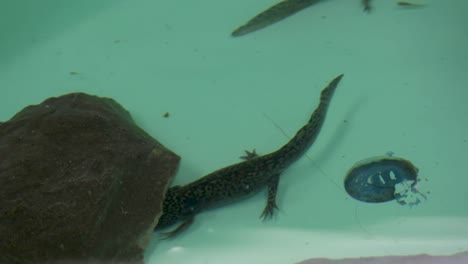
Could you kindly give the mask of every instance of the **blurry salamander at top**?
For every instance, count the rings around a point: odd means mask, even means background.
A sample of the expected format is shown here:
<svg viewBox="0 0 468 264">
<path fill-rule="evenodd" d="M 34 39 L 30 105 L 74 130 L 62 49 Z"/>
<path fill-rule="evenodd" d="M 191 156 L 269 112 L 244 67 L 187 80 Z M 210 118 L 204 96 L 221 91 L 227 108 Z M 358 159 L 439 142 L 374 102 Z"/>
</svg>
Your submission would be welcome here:
<svg viewBox="0 0 468 264">
<path fill-rule="evenodd" d="M 231 35 L 235 37 L 241 36 L 259 30 L 286 18 L 287 17 L 320 1 L 318 0 L 285 0 L 271 7 L 254 17 L 245 24 L 233 31 Z"/>
</svg>

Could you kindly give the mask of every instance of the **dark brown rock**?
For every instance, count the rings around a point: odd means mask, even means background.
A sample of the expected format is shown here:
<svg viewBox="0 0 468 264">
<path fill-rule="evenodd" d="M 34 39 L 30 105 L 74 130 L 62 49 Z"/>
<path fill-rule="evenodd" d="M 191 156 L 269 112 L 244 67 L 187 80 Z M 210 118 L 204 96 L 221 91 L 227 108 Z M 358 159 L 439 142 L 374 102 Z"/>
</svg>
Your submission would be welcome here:
<svg viewBox="0 0 468 264">
<path fill-rule="evenodd" d="M 119 262 L 142 263 L 142 252 L 151 235 L 161 213 L 164 193 L 178 166 L 179 157 L 164 147 L 134 123 L 129 113 L 112 99 L 96 97 L 81 93 L 74 93 L 55 98 L 51 98 L 38 105 L 26 107 L 9 120 L 0 124 L 0 263 L 58 263 L 69 262 L 88 263 L 93 262 L 100 263 Z"/>
</svg>

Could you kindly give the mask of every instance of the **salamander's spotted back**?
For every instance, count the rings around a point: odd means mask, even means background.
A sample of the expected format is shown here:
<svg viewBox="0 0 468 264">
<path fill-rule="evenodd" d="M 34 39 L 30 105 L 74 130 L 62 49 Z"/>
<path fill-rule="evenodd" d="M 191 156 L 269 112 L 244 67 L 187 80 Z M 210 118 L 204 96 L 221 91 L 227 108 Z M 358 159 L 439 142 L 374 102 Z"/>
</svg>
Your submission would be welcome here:
<svg viewBox="0 0 468 264">
<path fill-rule="evenodd" d="M 184 186 L 176 186 L 168 189 L 163 206 L 163 212 L 156 229 L 166 228 L 178 222 L 183 222 L 177 228 L 168 234 L 169 236 L 177 234 L 187 228 L 193 221 L 196 214 L 206 209 L 222 205 L 242 198 L 257 192 L 266 186 L 268 190 L 268 199 L 267 204 L 261 215 L 264 219 L 271 218 L 276 208 L 276 194 L 280 176 L 283 171 L 303 155 L 315 141 L 325 120 L 329 104 L 336 88 L 343 75 L 339 75 L 322 90 L 319 105 L 312 114 L 309 120 L 295 135 L 291 140 L 278 150 L 260 157 L 254 152 L 247 152 L 246 161 L 220 169 Z"/>
</svg>

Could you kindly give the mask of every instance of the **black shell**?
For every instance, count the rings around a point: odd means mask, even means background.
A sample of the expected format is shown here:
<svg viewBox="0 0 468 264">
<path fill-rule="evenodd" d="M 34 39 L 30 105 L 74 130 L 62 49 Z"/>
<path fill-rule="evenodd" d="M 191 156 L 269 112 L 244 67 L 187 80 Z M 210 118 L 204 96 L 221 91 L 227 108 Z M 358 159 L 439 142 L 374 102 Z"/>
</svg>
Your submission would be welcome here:
<svg viewBox="0 0 468 264">
<path fill-rule="evenodd" d="M 344 187 L 349 195 L 358 200 L 370 203 L 377 203 L 390 201 L 395 199 L 395 185 L 404 181 L 413 181 L 415 184 L 417 180 L 418 169 L 409 161 L 401 158 L 385 156 L 381 156 L 379 157 L 375 157 L 358 162 L 348 171 L 344 181 Z"/>
</svg>

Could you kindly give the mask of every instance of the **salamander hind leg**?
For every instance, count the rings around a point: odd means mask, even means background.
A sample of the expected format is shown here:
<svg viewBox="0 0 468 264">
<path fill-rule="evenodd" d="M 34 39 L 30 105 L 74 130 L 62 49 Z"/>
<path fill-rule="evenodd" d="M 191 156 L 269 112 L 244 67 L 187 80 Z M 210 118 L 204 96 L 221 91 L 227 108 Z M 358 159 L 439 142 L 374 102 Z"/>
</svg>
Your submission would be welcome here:
<svg viewBox="0 0 468 264">
<path fill-rule="evenodd" d="M 278 210 L 278 207 L 276 203 L 276 196 L 279 182 L 280 174 L 281 173 L 276 173 L 278 174 L 273 175 L 269 183 L 268 184 L 268 197 L 267 204 L 259 218 L 263 218 L 263 220 L 271 219 L 273 217 L 275 210 Z"/>
</svg>

